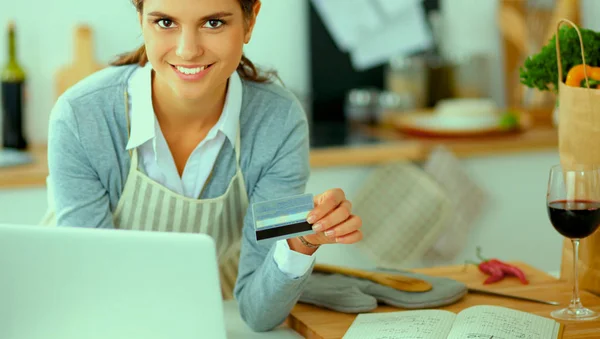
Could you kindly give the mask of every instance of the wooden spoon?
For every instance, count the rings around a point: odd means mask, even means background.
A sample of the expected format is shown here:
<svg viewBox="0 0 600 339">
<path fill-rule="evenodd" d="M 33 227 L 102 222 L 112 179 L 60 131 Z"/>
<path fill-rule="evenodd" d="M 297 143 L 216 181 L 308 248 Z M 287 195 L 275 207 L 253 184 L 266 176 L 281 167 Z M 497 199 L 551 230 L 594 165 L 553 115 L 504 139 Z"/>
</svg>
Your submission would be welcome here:
<svg viewBox="0 0 600 339">
<path fill-rule="evenodd" d="M 315 264 L 313 271 L 327 273 L 335 273 L 369 280 L 379 284 L 403 291 L 410 292 L 425 292 L 431 290 L 432 286 L 430 283 L 423 280 L 400 275 L 366 271 L 322 264 Z"/>
</svg>

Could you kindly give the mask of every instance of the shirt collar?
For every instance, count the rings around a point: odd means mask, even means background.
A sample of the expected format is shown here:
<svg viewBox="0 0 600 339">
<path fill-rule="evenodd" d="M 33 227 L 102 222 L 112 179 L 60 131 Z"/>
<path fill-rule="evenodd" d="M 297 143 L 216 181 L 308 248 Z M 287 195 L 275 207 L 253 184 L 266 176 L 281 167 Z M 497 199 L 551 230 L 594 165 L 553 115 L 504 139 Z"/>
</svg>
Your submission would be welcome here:
<svg viewBox="0 0 600 339">
<path fill-rule="evenodd" d="M 128 92 L 131 104 L 130 121 L 130 137 L 126 149 L 128 150 L 136 148 L 155 137 L 155 117 L 152 103 L 151 82 L 151 75 L 152 67 L 149 61 L 145 66 L 138 69 L 131 78 L 128 85 Z"/>
<path fill-rule="evenodd" d="M 126 149 L 129 150 L 138 147 L 148 141 L 155 138 L 158 125 L 155 116 L 152 103 L 151 75 L 152 67 L 149 62 L 144 66 L 137 70 L 130 80 L 128 90 L 131 100 L 131 110 L 130 114 L 131 128 L 130 137 Z M 229 80 L 223 111 L 217 123 L 209 132 L 206 138 L 209 139 L 214 137 L 218 131 L 222 131 L 234 146 L 237 137 L 242 99 L 242 83 L 237 71 L 234 71 Z"/>
<path fill-rule="evenodd" d="M 242 82 L 236 70 L 229 79 L 228 88 L 223 111 L 219 120 L 221 124 L 219 128 L 234 146 L 237 138 L 242 99 Z"/>
</svg>

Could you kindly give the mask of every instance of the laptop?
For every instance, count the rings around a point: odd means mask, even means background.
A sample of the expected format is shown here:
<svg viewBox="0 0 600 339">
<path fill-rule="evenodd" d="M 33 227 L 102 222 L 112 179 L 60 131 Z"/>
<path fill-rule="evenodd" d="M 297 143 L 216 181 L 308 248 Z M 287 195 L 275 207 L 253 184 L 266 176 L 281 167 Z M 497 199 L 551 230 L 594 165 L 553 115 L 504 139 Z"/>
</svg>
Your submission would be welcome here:
<svg viewBox="0 0 600 339">
<path fill-rule="evenodd" d="M 214 240 L 205 234 L 192 234 L 18 225 L 0 224 L 0 338 L 5 339 L 192 339 L 206 338 L 225 339 L 226 333 Z"/>
</svg>

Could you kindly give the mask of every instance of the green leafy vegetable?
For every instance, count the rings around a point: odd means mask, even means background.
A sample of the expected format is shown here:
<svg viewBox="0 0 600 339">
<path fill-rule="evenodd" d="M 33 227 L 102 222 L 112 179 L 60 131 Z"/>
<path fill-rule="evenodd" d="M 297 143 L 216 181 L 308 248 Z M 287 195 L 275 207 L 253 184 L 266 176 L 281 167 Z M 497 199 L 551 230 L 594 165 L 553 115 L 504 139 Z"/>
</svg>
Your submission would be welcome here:
<svg viewBox="0 0 600 339">
<path fill-rule="evenodd" d="M 500 121 L 500 127 L 503 129 L 510 130 L 515 128 L 518 127 L 519 123 L 519 118 L 518 114 L 508 111 L 510 112 L 506 112 L 501 116 Z"/>
<path fill-rule="evenodd" d="M 557 91 L 558 87 L 558 72 L 556 50 L 556 34 L 544 45 L 540 52 L 527 58 L 524 63 L 523 67 L 520 67 L 520 82 L 530 88 L 536 88 L 543 91 Z M 570 68 L 578 64 L 582 64 L 581 51 L 579 38 L 575 28 L 568 26 L 562 26 L 559 31 L 560 47 L 564 81 Z M 578 28 L 581 33 L 585 52 L 586 64 L 590 66 L 600 66 L 600 33 L 588 29 Z"/>
</svg>

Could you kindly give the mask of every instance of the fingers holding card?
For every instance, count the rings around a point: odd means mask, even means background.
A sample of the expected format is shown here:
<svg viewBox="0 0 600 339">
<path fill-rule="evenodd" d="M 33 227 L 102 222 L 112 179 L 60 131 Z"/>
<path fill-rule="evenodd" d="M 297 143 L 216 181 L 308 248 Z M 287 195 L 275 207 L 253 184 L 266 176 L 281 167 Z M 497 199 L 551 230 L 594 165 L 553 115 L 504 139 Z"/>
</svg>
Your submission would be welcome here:
<svg viewBox="0 0 600 339">
<path fill-rule="evenodd" d="M 252 209 L 255 225 L 256 238 L 258 242 L 269 241 L 292 238 L 310 234 L 314 234 L 312 227 L 307 221 L 307 217 L 314 207 L 313 194 L 303 194 L 294 196 L 252 204 Z"/>
</svg>

